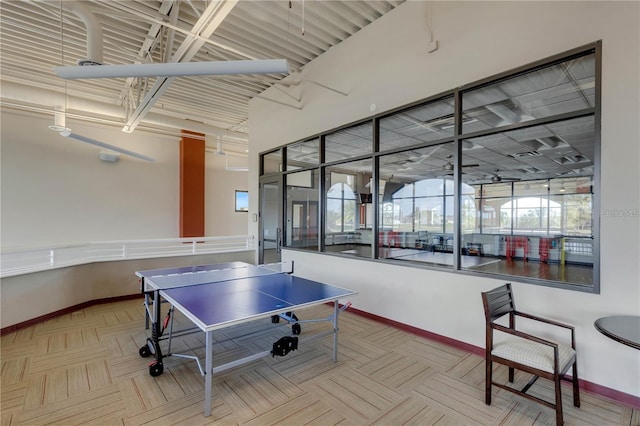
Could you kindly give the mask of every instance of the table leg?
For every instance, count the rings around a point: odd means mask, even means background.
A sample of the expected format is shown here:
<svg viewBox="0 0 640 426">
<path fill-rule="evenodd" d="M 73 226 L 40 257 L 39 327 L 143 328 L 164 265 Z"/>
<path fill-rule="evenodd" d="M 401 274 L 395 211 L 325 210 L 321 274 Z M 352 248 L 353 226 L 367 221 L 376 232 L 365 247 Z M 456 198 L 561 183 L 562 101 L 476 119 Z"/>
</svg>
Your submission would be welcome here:
<svg viewBox="0 0 640 426">
<path fill-rule="evenodd" d="M 156 333 L 155 337 L 156 335 L 159 339 L 160 335 L 159 323 L 161 316 L 161 307 L 159 290 L 154 290 L 153 313 L 153 318 L 151 319 L 152 333 Z"/>
<path fill-rule="evenodd" d="M 338 336 L 338 323 L 339 305 L 337 300 L 335 300 L 334 303 L 334 309 L 333 328 L 334 326 L 333 335 L 333 347 L 334 345 L 333 354 L 333 361 L 337 363 L 337 358 Z"/>
<path fill-rule="evenodd" d="M 210 331 L 205 332 L 206 338 L 206 350 L 205 373 L 205 388 L 204 411 L 204 416 L 207 417 L 211 415 L 212 405 L 212 359 L 213 355 L 212 346 L 212 332 Z"/>
</svg>

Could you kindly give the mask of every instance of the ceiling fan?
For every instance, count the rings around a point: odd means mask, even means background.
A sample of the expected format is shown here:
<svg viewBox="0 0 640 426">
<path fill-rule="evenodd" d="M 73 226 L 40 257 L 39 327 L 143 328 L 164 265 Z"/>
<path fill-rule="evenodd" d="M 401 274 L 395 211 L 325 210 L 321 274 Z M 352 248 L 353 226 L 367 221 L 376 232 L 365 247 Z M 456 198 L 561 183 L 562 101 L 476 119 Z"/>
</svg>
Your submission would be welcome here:
<svg viewBox="0 0 640 426">
<path fill-rule="evenodd" d="M 495 173 L 490 172 L 491 176 L 490 179 L 491 183 L 498 183 L 508 181 L 520 181 L 521 179 L 519 178 L 502 176 L 498 174 L 501 170 L 497 169 L 496 168 Z"/>
<path fill-rule="evenodd" d="M 441 168 L 435 169 L 426 172 L 438 172 L 444 170 L 448 176 L 453 174 L 454 166 L 451 160 L 453 156 L 450 154 L 446 156 L 447 161 L 446 162 Z M 462 168 L 478 167 L 481 165 L 477 164 L 464 164 L 463 163 Z"/>
<path fill-rule="evenodd" d="M 450 154 L 446 157 L 448 161 L 447 162 L 443 167 L 444 171 L 453 171 L 454 167 L 453 163 L 451 161 L 452 155 Z M 462 166 L 463 168 L 472 167 L 479 167 L 479 164 L 463 164 Z"/>
</svg>

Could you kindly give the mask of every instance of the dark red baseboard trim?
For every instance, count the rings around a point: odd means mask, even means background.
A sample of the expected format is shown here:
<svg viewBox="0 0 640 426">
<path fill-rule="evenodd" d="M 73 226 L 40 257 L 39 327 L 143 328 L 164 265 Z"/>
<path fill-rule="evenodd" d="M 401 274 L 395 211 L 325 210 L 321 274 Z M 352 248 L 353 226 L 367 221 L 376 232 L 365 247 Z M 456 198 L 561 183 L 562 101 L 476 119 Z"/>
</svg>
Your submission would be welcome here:
<svg viewBox="0 0 640 426">
<path fill-rule="evenodd" d="M 0 336 L 2 336 L 53 318 L 67 314 L 96 305 L 139 298 L 144 298 L 141 293 L 98 299 L 85 302 L 69 307 L 43 315 L 32 319 L 9 326 L 0 329 Z"/>
<path fill-rule="evenodd" d="M 421 337 L 439 342 L 458 349 L 484 357 L 486 349 L 463 342 L 405 324 L 350 307 L 349 311 L 361 316 L 393 327 L 416 335 Z M 585 391 L 594 394 L 610 399 L 616 402 L 636 409 L 640 409 L 640 398 L 584 380 L 579 380 L 580 388 Z"/>
<path fill-rule="evenodd" d="M 348 311 L 356 313 L 356 314 L 393 327 L 419 336 L 425 338 L 439 342 L 458 349 L 484 357 L 485 353 L 484 349 L 476 346 L 441 335 L 434 333 L 425 330 L 392 320 L 350 307 Z"/>
</svg>

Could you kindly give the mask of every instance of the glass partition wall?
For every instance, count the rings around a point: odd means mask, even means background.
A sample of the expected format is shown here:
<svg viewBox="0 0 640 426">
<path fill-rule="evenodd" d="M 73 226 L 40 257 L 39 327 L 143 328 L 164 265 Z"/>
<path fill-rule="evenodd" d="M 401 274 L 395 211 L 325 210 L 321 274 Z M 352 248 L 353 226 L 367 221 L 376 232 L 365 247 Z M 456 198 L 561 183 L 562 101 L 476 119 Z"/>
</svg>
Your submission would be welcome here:
<svg viewBox="0 0 640 426">
<path fill-rule="evenodd" d="M 600 98 L 599 94 L 601 46 L 598 42 L 407 106 L 263 154 L 263 173 L 279 173 L 285 177 L 286 247 L 459 272 L 516 278 L 521 281 L 593 292 L 599 292 L 598 202 Z"/>
</svg>

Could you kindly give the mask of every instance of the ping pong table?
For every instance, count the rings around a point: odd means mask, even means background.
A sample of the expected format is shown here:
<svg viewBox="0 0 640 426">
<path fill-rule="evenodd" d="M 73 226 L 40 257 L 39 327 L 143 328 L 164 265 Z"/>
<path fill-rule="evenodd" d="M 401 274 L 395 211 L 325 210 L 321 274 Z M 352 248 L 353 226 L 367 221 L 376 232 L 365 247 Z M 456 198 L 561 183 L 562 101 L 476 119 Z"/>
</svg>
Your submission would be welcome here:
<svg viewBox="0 0 640 426">
<path fill-rule="evenodd" d="M 153 355 L 156 359 L 149 364 L 149 372 L 153 377 L 163 373 L 163 357 L 171 355 L 195 359 L 205 380 L 204 416 L 211 416 L 212 382 L 213 374 L 250 362 L 269 355 L 280 356 L 298 348 L 298 337 L 285 336 L 274 343 L 272 350 L 256 353 L 213 368 L 213 332 L 231 326 L 270 317 L 272 322 L 276 322 L 279 316 L 294 324 L 292 334 L 300 334 L 300 323 L 328 321 L 332 325 L 331 329 L 305 339 L 305 342 L 333 334 L 333 362 L 337 361 L 338 314 L 351 304 L 340 306 L 339 299 L 355 295 L 354 291 L 294 276 L 292 263 L 281 263 L 255 266 L 241 262 L 228 263 L 179 268 L 160 269 L 135 272 L 140 280 L 141 290 L 144 294 L 147 317 L 151 322 L 151 338 L 147 339 L 147 344 L 140 348 L 140 355 L 144 357 Z M 170 353 L 171 339 L 173 335 L 172 320 L 168 338 L 169 348 L 167 354 L 163 356 L 160 343 L 173 309 L 177 309 L 195 325 L 195 330 L 205 332 L 205 368 L 203 372 L 197 356 Z M 295 309 L 333 302 L 333 312 L 328 318 L 299 321 L 293 313 Z M 171 305 L 166 319 L 161 321 L 162 299 Z M 182 335 L 191 329 L 174 335 Z"/>
</svg>

